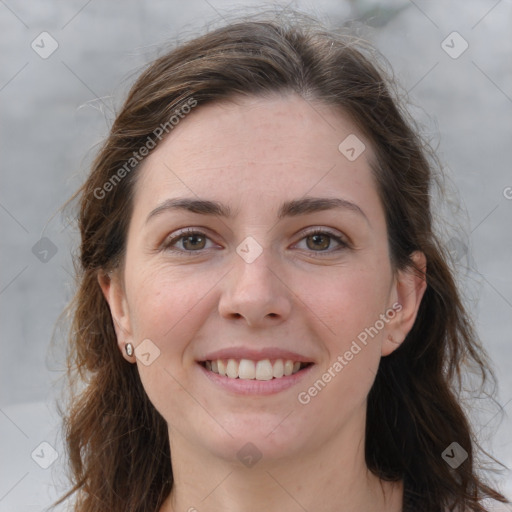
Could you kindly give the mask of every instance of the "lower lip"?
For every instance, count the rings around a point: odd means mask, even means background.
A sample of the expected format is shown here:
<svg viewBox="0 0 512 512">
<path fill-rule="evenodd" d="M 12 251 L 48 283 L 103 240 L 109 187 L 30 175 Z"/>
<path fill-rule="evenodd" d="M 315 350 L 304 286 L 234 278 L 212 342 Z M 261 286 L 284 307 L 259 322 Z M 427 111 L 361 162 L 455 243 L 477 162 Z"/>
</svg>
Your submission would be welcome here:
<svg viewBox="0 0 512 512">
<path fill-rule="evenodd" d="M 292 387 L 298 383 L 309 374 L 314 365 L 312 364 L 296 373 L 289 376 L 284 376 L 280 378 L 275 378 L 265 381 L 261 381 L 253 379 L 243 379 L 237 378 L 235 379 L 220 375 L 209 370 L 197 363 L 198 366 L 207 378 L 215 384 L 227 390 L 240 395 L 269 395 L 281 392 Z"/>
</svg>

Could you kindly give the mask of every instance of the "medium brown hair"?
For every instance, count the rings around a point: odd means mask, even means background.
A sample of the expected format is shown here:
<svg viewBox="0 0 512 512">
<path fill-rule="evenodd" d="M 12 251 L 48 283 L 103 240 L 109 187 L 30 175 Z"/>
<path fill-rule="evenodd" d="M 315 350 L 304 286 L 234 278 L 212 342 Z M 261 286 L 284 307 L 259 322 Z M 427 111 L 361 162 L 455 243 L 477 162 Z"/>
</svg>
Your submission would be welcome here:
<svg viewBox="0 0 512 512">
<path fill-rule="evenodd" d="M 479 370 L 483 381 L 494 376 L 461 300 L 447 256 L 433 231 L 430 198 L 436 162 L 398 100 L 377 55 L 356 38 L 329 31 L 307 17 L 297 14 L 276 20 L 264 19 L 239 20 L 182 44 L 151 63 L 134 84 L 92 166 L 91 173 L 75 197 L 80 199 L 79 223 L 81 238 L 77 292 L 72 304 L 73 318 L 69 341 L 69 373 L 73 387 L 70 406 L 64 420 L 73 487 L 60 501 L 74 494 L 76 512 L 157 512 L 173 485 L 167 424 L 148 399 L 136 368 L 120 356 L 110 310 L 98 283 L 98 273 L 114 270 L 122 263 L 137 171 L 136 165 L 103 194 L 97 193 L 171 116 L 192 100 L 200 106 L 241 95 L 256 96 L 293 92 L 308 101 L 329 105 L 350 117 L 370 142 L 376 156 L 372 169 L 386 216 L 390 253 L 394 269 L 415 267 L 410 257 L 415 250 L 425 253 L 427 287 L 414 326 L 400 347 L 382 360 L 368 398 L 365 453 L 368 469 L 385 481 L 403 480 L 407 497 L 417 497 L 416 511 L 438 512 L 444 507 L 483 512 L 483 497 L 507 501 L 480 478 L 476 462 L 477 440 L 457 397 L 462 375 L 471 366 Z M 468 458 L 454 471 L 440 455 L 454 440 L 467 451 Z"/>
</svg>

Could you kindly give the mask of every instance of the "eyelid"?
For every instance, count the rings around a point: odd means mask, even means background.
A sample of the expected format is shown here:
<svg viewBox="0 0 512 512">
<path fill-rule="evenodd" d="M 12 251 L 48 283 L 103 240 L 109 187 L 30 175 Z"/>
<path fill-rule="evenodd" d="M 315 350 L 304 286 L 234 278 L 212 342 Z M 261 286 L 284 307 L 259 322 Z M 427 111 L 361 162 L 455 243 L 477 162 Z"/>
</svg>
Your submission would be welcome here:
<svg viewBox="0 0 512 512">
<path fill-rule="evenodd" d="M 319 256 L 332 254 L 338 250 L 351 247 L 352 245 L 348 238 L 341 233 L 333 231 L 332 229 L 319 226 L 306 228 L 298 234 L 299 240 L 293 245 L 295 246 L 309 236 L 320 234 L 329 236 L 339 244 L 338 248 L 322 251 L 309 250 L 308 252 Z M 183 254 L 186 253 L 190 255 L 197 254 L 201 254 L 211 249 L 211 248 L 200 249 L 196 251 L 189 251 L 182 249 L 171 248 L 171 245 L 176 243 L 186 236 L 199 235 L 211 241 L 212 240 L 208 233 L 208 229 L 201 227 L 188 227 L 177 231 L 171 236 L 166 237 L 161 245 L 162 249 Z"/>
<path fill-rule="evenodd" d="M 196 251 L 188 251 L 180 249 L 171 248 L 171 244 L 174 244 L 178 242 L 183 238 L 187 236 L 200 235 L 209 240 L 212 241 L 212 237 L 208 233 L 208 229 L 201 227 L 185 227 L 187 228 L 180 229 L 167 237 L 166 236 L 161 245 L 162 250 L 168 250 L 173 252 L 194 254 L 195 253 L 199 254 L 210 249 L 203 249 Z"/>
<path fill-rule="evenodd" d="M 307 251 L 316 255 L 329 255 L 343 249 L 351 248 L 352 244 L 346 235 L 332 230 L 331 229 L 317 226 L 317 227 L 308 228 L 304 231 L 300 233 L 300 239 L 295 245 L 303 241 L 305 237 L 316 235 L 314 234 L 328 235 L 340 245 L 336 248 L 332 249 L 323 251 L 315 251 L 311 250 Z"/>
<path fill-rule="evenodd" d="M 331 235 L 332 237 L 336 237 L 342 239 L 348 243 L 347 237 L 341 232 L 334 230 L 330 228 L 319 226 L 311 226 L 313 227 L 304 228 L 304 230 L 300 232 L 298 236 L 305 237 L 303 236 L 308 236 L 312 234 L 319 233 Z"/>
</svg>

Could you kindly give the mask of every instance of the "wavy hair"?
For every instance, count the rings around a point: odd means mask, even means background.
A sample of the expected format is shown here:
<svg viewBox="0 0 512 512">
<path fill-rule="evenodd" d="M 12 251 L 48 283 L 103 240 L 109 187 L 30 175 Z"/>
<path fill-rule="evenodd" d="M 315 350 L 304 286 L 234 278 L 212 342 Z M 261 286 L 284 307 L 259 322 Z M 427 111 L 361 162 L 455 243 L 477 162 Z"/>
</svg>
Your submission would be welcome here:
<svg viewBox="0 0 512 512">
<path fill-rule="evenodd" d="M 236 20 L 177 46 L 148 65 L 132 87 L 94 161 L 87 180 L 73 198 L 79 200 L 80 253 L 77 268 L 77 292 L 70 306 L 73 315 L 69 336 L 68 371 L 71 382 L 70 401 L 63 421 L 71 472 L 71 490 L 57 502 L 75 496 L 75 512 L 157 512 L 173 486 L 167 425 L 146 396 L 136 368 L 120 356 L 110 310 L 98 283 L 98 274 L 118 268 L 122 264 L 138 165 L 132 167 L 103 195 L 104 187 L 162 125 L 191 100 L 200 106 L 241 95 L 258 96 L 292 92 L 307 100 L 326 104 L 349 116 L 371 143 L 377 157 L 371 167 L 386 216 L 391 260 L 395 270 L 414 266 L 410 256 L 415 250 L 425 253 L 427 287 L 413 328 L 399 348 L 382 360 L 368 398 L 365 454 L 367 467 L 383 480 L 404 482 L 406 501 L 415 511 L 438 512 L 442 509 L 484 512 L 483 498 L 507 500 L 482 479 L 477 462 L 478 442 L 459 400 L 461 377 L 470 367 L 478 369 L 483 382 L 495 377 L 461 298 L 447 255 L 434 231 L 430 199 L 438 162 L 402 105 L 376 51 L 354 37 L 329 30 L 308 16 L 296 15 Z M 454 440 L 467 451 L 468 458 L 455 471 L 440 456 Z"/>
</svg>

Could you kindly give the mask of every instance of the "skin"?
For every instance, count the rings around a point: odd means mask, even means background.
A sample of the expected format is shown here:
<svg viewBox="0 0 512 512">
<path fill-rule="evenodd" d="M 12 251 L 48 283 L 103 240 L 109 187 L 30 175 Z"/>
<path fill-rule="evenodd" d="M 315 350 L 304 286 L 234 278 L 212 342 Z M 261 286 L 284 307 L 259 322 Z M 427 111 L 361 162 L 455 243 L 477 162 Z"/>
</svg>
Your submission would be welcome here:
<svg viewBox="0 0 512 512">
<path fill-rule="evenodd" d="M 155 407 L 168 423 L 175 485 L 160 511 L 291 511 L 399 512 L 402 508 L 403 483 L 382 482 L 367 470 L 364 459 L 365 403 L 381 359 L 397 348 L 412 327 L 427 283 L 410 271 L 395 272 L 390 263 L 385 217 L 369 164 L 373 156 L 371 145 L 348 118 L 330 107 L 289 94 L 262 98 L 243 98 L 202 106 L 190 113 L 146 159 L 137 181 L 124 263 L 118 272 L 98 278 L 114 318 L 120 353 L 137 366 L 145 389 Z M 255 348 L 279 347 L 306 355 L 315 364 L 305 379 L 291 388 L 269 396 L 240 396 L 215 386 L 199 368 L 196 359 L 214 350 L 241 346 Z M 353 340 L 398 301 L 402 308 L 307 405 L 296 400 L 299 392 L 306 391 L 350 347 Z M 281 202 L 305 197 L 339 197 L 358 205 L 364 215 L 349 209 L 331 209 L 277 220 Z M 188 197 L 215 200 L 229 206 L 236 215 L 231 219 L 182 211 L 164 211 L 147 219 L 149 214 L 166 199 Z M 138 357 L 124 354 L 125 343 L 137 346 L 149 338 L 161 355 L 146 367 Z M 349 134 L 357 134 L 367 149 L 352 163 L 337 148 Z M 186 227 L 198 228 L 208 239 L 199 241 L 199 251 L 182 239 L 165 248 L 165 241 Z M 235 250 L 248 235 L 262 247 L 260 256 L 248 264 Z M 236 453 L 250 441 L 263 456 L 253 467 L 244 467 Z M 319 227 L 342 237 L 349 245 L 342 247 L 331 237 L 313 240 L 304 231 Z M 414 253 L 416 264 L 425 269 L 424 254 Z"/>
</svg>

